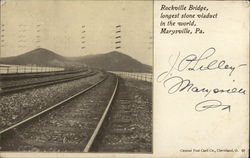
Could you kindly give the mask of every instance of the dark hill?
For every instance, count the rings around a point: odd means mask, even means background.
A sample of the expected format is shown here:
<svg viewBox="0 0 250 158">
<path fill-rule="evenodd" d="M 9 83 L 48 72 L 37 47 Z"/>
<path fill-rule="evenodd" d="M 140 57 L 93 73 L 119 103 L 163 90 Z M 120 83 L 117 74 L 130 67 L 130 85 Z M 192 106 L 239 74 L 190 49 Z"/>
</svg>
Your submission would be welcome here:
<svg viewBox="0 0 250 158">
<path fill-rule="evenodd" d="M 82 62 L 91 67 L 101 68 L 106 70 L 113 71 L 117 71 L 136 72 L 152 72 L 152 67 L 141 63 L 141 62 L 138 61 L 129 56 L 119 52 L 115 51 L 105 54 L 91 55 L 90 55 L 83 57 L 79 59 L 78 60 Z"/>
<path fill-rule="evenodd" d="M 33 50 L 24 54 L 12 57 L 8 57 L 0 58 L 0 63 L 5 64 L 11 64 L 24 65 L 33 64 L 31 65 L 47 66 L 59 66 L 61 67 L 74 66 L 77 64 L 79 65 L 79 63 L 76 63 L 70 61 L 69 62 L 67 58 L 57 54 L 49 50 L 41 48 L 40 48 Z"/>
</svg>

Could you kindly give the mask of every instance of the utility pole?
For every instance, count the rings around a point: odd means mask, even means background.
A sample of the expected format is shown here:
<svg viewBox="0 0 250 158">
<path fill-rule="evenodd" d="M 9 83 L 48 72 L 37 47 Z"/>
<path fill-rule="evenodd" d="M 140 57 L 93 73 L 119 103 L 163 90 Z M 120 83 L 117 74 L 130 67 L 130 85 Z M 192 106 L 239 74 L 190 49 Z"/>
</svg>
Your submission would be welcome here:
<svg viewBox="0 0 250 158">
<path fill-rule="evenodd" d="M 80 50 L 84 52 L 85 55 L 87 53 L 85 52 L 84 51 L 86 47 L 86 39 L 85 41 L 86 35 L 85 37 L 86 31 L 86 27 L 87 26 L 83 25 L 81 27 L 81 32 L 80 43 L 81 41 L 80 46 Z"/>
<path fill-rule="evenodd" d="M 122 38 L 121 34 L 122 32 L 122 28 L 121 30 L 122 25 L 116 25 L 115 28 L 115 49 L 117 50 L 121 49 L 121 45 L 122 43 L 121 38 Z"/>
<path fill-rule="evenodd" d="M 3 24 L 0 25 L 1 26 L 0 30 L 1 28 L 0 33 L 0 57 L 2 57 L 2 48 L 4 47 L 5 43 L 5 33 L 4 35 L 5 29 L 5 25 Z"/>
<path fill-rule="evenodd" d="M 27 31 L 26 26 L 27 25 L 21 24 L 20 23 L 19 27 L 18 33 L 19 32 L 18 38 L 18 42 L 17 40 L 18 44 L 18 49 L 25 48 L 27 43 L 26 42 L 26 35 L 25 35 Z"/>
<path fill-rule="evenodd" d="M 151 50 L 153 45 L 153 36 L 152 32 L 149 32 L 150 36 L 149 34 L 149 45 L 148 50 Z"/>
<path fill-rule="evenodd" d="M 40 30 L 41 26 L 42 25 L 38 24 L 36 26 L 36 39 L 35 37 L 36 47 L 39 48 L 40 48 L 41 44 L 41 28 Z"/>
</svg>

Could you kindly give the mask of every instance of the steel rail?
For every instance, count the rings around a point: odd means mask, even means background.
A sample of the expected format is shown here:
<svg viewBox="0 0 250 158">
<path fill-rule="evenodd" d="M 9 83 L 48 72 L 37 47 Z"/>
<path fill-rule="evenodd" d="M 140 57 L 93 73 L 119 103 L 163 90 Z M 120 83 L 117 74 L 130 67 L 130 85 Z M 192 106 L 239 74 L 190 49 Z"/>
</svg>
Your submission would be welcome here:
<svg viewBox="0 0 250 158">
<path fill-rule="evenodd" d="M 95 75 L 98 72 L 91 72 L 86 74 L 74 76 L 72 77 L 68 77 L 60 79 L 56 79 L 44 81 L 37 82 L 25 84 L 18 85 L 12 86 L 1 87 L 0 90 L 0 94 L 10 93 L 11 92 L 15 92 L 23 90 L 30 89 L 38 87 L 46 86 L 54 84 L 66 82 L 79 79 L 82 78 L 84 78 Z"/>
<path fill-rule="evenodd" d="M 65 71 L 55 71 L 51 72 L 53 71 L 49 72 L 33 72 L 27 73 L 29 72 L 25 73 L 0 73 L 0 76 L 3 77 L 36 77 L 43 76 L 58 75 L 70 74 L 82 72 L 86 71 L 84 70 L 67 70 Z"/>
<path fill-rule="evenodd" d="M 67 77 L 58 79 L 54 79 L 43 81 L 31 83 L 22 84 L 9 86 L 1 87 L 3 89 L 9 89 L 14 88 L 27 86 L 35 84 L 44 83 L 51 81 L 57 81 L 65 79 L 68 79 L 81 76 L 87 75 L 92 73 L 94 72 L 89 72 L 89 73 L 78 75 L 71 77 Z"/>
<path fill-rule="evenodd" d="M 99 132 L 101 127 L 110 108 L 112 102 L 116 93 L 118 85 L 119 80 L 118 79 L 117 75 L 115 75 L 116 77 L 116 84 L 111 97 L 107 106 L 102 116 L 97 125 L 97 126 L 94 131 L 88 142 L 83 151 L 84 152 L 89 152 L 89 149 L 90 151 L 92 145 L 95 140 L 96 137 Z"/>
<path fill-rule="evenodd" d="M 48 77 L 46 76 L 58 76 L 70 74 L 74 74 L 82 72 L 87 72 L 84 70 L 79 70 L 75 71 L 65 71 L 55 72 L 57 73 L 53 72 L 47 72 L 31 73 L 25 73 L 15 74 L 17 73 L 13 74 L 12 73 L 8 74 L 1 74 L 0 72 L 0 80 L 4 81 L 5 80 L 16 80 L 20 78 L 22 79 L 29 78 Z"/>
<path fill-rule="evenodd" d="M 38 113 L 20 122 L 16 123 L 16 124 L 9 127 L 1 131 L 0 132 L 0 136 L 12 130 L 13 129 L 18 127 L 32 120 L 33 120 L 38 117 L 45 113 L 50 111 L 55 108 L 62 105 L 67 102 L 76 97 L 84 93 L 93 88 L 108 78 L 106 76 L 105 78 L 99 81 L 87 88 L 79 92 L 56 104 Z"/>
</svg>

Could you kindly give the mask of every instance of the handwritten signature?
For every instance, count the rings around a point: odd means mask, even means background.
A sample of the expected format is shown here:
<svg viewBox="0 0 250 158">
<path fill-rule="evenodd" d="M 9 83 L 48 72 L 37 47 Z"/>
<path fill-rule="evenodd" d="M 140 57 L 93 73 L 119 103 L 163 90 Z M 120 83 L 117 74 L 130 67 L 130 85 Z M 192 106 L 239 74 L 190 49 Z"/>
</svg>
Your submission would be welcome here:
<svg viewBox="0 0 250 158">
<path fill-rule="evenodd" d="M 210 60 L 212 56 L 216 53 L 216 49 L 212 47 L 210 47 L 198 57 L 196 54 L 190 54 L 186 56 L 182 59 L 180 59 L 180 51 L 178 54 L 176 58 L 175 60 L 174 58 L 173 64 L 171 61 L 173 57 L 173 55 L 170 56 L 168 61 L 171 67 L 169 71 L 166 71 L 162 73 L 158 76 L 158 80 L 165 80 L 167 77 L 172 75 L 174 70 L 177 70 L 178 72 L 182 72 L 186 70 L 189 71 L 204 71 L 223 70 L 228 70 L 229 72 L 229 74 L 227 75 L 231 76 L 236 69 L 237 68 L 245 66 L 247 66 L 247 64 L 239 64 L 238 66 L 234 66 L 227 64 L 225 60 L 221 60 L 215 59 L 208 62 L 208 64 L 205 64 L 204 61 Z"/>
<path fill-rule="evenodd" d="M 218 88 L 213 88 L 199 87 L 192 83 L 190 79 L 183 79 L 182 77 L 178 76 L 172 76 L 163 80 L 158 80 L 160 75 L 159 75 L 157 79 L 158 82 L 162 82 L 163 86 L 166 88 L 168 88 L 168 92 L 169 94 L 173 94 L 177 92 L 182 92 L 186 91 L 187 92 L 200 93 L 204 93 L 204 97 L 208 97 L 207 96 L 212 93 L 214 94 L 223 93 L 231 94 L 236 93 L 245 95 L 246 94 L 246 90 L 243 88 L 238 88 L 236 87 L 224 89 Z"/>
<path fill-rule="evenodd" d="M 195 106 L 195 109 L 197 112 L 201 112 L 212 108 L 215 108 L 224 107 L 220 110 L 224 110 L 228 109 L 230 113 L 231 105 L 223 105 L 221 101 L 217 100 L 206 100 L 204 101 L 203 101 L 199 103 Z"/>
<path fill-rule="evenodd" d="M 206 97 L 212 93 L 213 94 L 225 93 L 228 94 L 239 94 L 246 95 L 246 89 L 234 87 L 230 88 L 224 88 L 226 89 L 216 87 L 214 88 L 199 87 L 193 83 L 192 83 L 190 79 L 185 79 L 180 76 L 173 75 L 174 70 L 178 72 L 189 71 L 208 71 L 221 70 L 225 70 L 229 71 L 227 76 L 231 76 L 234 73 L 236 69 L 240 67 L 247 66 L 247 64 L 239 64 L 238 66 L 234 66 L 229 64 L 224 60 L 217 60 L 219 59 L 210 60 L 216 52 L 216 48 L 211 47 L 206 50 L 199 56 L 195 54 L 190 54 L 181 59 L 180 57 L 180 53 L 178 53 L 177 57 L 172 61 L 173 55 L 171 55 L 169 59 L 170 69 L 158 75 L 157 82 L 162 83 L 165 88 L 168 88 L 168 93 L 173 94 L 177 92 L 183 92 L 204 93 L 204 97 Z M 215 99 L 213 100 L 209 100 L 203 101 L 199 103 L 195 106 L 195 110 L 199 112 L 204 111 L 208 109 L 214 108 L 223 107 L 222 110 L 228 109 L 230 112 L 231 105 L 223 105 L 221 101 Z"/>
</svg>

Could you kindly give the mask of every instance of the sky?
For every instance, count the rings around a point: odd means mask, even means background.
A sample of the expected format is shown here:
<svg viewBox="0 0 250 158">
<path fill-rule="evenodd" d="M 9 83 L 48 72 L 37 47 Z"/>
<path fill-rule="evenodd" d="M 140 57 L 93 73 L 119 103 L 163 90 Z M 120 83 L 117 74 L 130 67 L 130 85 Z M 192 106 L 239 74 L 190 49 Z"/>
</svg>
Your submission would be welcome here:
<svg viewBox="0 0 250 158">
<path fill-rule="evenodd" d="M 80 56 L 94 54 L 106 53 L 115 50 L 116 45 L 121 47 L 119 51 L 136 59 L 145 64 L 152 65 L 152 60 L 153 52 L 152 48 L 153 16 L 153 1 L 120 1 L 89 0 L 88 1 L 82 0 L 6 0 L 1 5 L 1 57 L 14 56 L 19 55 L 39 47 L 48 49 L 64 56 Z M 120 40 L 115 39 L 116 36 L 121 36 Z M 116 41 L 121 41 L 121 44 L 115 44 Z M 121 25 L 121 27 L 116 28 L 117 25 Z"/>
</svg>

